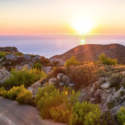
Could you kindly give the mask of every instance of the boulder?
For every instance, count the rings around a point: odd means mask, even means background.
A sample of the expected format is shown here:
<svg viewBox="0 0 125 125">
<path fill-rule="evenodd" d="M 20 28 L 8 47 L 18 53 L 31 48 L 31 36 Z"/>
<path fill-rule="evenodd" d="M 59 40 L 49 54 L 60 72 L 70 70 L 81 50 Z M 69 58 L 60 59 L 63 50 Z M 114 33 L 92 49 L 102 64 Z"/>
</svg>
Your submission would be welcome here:
<svg viewBox="0 0 125 125">
<path fill-rule="evenodd" d="M 60 87 L 61 86 L 64 86 L 64 83 L 63 82 L 59 82 Z"/>
<path fill-rule="evenodd" d="M 96 81 L 93 85 L 92 90 L 95 90 L 100 89 L 101 83 L 101 81 Z"/>
<path fill-rule="evenodd" d="M 36 95 L 39 88 L 40 86 L 41 88 L 41 85 L 39 81 L 36 82 L 26 89 L 31 91 L 33 95 Z"/>
<path fill-rule="evenodd" d="M 24 59 L 26 60 L 30 60 L 31 58 L 31 56 L 29 55 L 24 54 Z"/>
<path fill-rule="evenodd" d="M 45 66 L 47 67 L 43 67 L 42 70 L 47 74 L 49 73 L 54 69 L 50 66 Z"/>
<path fill-rule="evenodd" d="M 41 57 L 40 56 L 36 56 L 32 58 L 32 60 L 34 63 L 40 61 Z"/>
<path fill-rule="evenodd" d="M 65 62 L 63 60 L 59 59 L 50 59 L 49 61 L 51 62 L 49 63 L 53 65 L 55 62 L 58 63 L 57 66 L 61 66 L 59 67 L 64 66 Z"/>
<path fill-rule="evenodd" d="M 65 82 L 70 82 L 70 78 L 68 76 L 64 75 L 62 77 L 62 81 Z"/>
<path fill-rule="evenodd" d="M 58 81 L 59 80 L 62 80 L 62 77 L 65 75 L 63 73 L 59 73 L 57 76 Z"/>
<path fill-rule="evenodd" d="M 5 57 L 7 61 L 14 61 L 16 57 L 12 55 L 6 55 L 6 57 Z"/>
<path fill-rule="evenodd" d="M 0 68 L 0 83 L 4 82 L 6 79 L 10 77 L 10 72 L 5 69 L 7 68 L 1 67 Z"/>
<path fill-rule="evenodd" d="M 106 89 L 110 88 L 110 84 L 111 83 L 107 82 L 102 85 L 101 86 L 102 89 Z"/>
<path fill-rule="evenodd" d="M 52 84 L 57 85 L 58 81 L 56 78 L 50 78 L 49 80 L 49 84 Z"/>
<path fill-rule="evenodd" d="M 17 65 L 16 64 L 15 69 L 19 71 L 20 70 L 25 69 L 23 68 L 28 68 L 29 71 L 32 67 L 27 64 L 24 65 Z"/>
</svg>

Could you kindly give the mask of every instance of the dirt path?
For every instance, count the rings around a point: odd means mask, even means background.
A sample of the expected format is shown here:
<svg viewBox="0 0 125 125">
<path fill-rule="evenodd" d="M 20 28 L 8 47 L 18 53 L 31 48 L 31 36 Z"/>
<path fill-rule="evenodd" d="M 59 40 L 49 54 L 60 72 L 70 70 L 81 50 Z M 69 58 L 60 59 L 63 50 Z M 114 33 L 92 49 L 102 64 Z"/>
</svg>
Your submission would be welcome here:
<svg viewBox="0 0 125 125">
<path fill-rule="evenodd" d="M 51 120 L 42 120 L 37 109 L 34 107 L 26 105 L 19 105 L 16 101 L 12 101 L 8 99 L 3 99 L 5 98 L 0 97 L 0 125 L 65 125 L 67 124 L 56 123 Z"/>
</svg>

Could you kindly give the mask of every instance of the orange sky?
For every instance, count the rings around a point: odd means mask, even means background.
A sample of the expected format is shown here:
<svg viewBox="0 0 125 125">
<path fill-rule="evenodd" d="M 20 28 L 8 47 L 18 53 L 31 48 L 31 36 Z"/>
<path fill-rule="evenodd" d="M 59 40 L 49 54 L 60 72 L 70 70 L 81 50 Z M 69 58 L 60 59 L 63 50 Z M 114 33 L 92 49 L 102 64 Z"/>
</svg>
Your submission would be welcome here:
<svg viewBox="0 0 125 125">
<path fill-rule="evenodd" d="M 63 1 L 57 0 L 6 0 L 1 0 L 0 3 L 0 35 L 32 35 L 53 34 L 68 34 L 79 33 L 73 28 L 72 23 L 74 20 L 84 18 L 88 18 L 94 23 L 93 27 L 89 33 L 98 34 L 125 34 L 125 6 L 125 1 L 123 0 L 86 0 L 61 0 Z"/>
</svg>

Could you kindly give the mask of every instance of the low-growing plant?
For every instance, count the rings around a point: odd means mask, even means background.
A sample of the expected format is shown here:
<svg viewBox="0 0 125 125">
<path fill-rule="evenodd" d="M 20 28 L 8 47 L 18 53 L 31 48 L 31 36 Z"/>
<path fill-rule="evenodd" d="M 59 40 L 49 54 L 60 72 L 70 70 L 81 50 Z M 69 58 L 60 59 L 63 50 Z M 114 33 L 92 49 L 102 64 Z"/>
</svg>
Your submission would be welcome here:
<svg viewBox="0 0 125 125">
<path fill-rule="evenodd" d="M 65 67 L 73 66 L 77 66 L 81 64 L 76 60 L 76 59 L 73 55 L 70 59 L 65 62 Z"/>
<path fill-rule="evenodd" d="M 0 89 L 0 97 L 2 95 L 1 92 L 5 90 L 4 86 L 3 88 L 2 86 Z"/>
<path fill-rule="evenodd" d="M 71 92 L 70 97 L 71 98 L 68 98 L 68 94 L 67 91 L 60 92 L 59 89 L 58 91 L 52 83 L 51 85 L 49 85 L 42 89 L 39 89 L 38 92 L 36 96 L 35 103 L 36 103 L 38 108 L 40 109 L 42 118 L 54 118 L 55 121 L 66 122 L 67 120 L 67 115 L 70 115 L 71 113 L 71 108 L 74 103 L 78 101 L 78 97 L 80 94 L 79 92 L 75 93 L 74 91 Z M 60 115 L 61 116 L 63 115 L 62 119 L 58 119 Z M 62 109 L 63 108 L 65 109 L 63 113 Z M 62 108 L 60 108 L 61 106 Z"/>
<path fill-rule="evenodd" d="M 47 65 L 49 64 L 49 59 L 46 58 L 42 56 L 40 60 L 41 64 L 46 66 Z"/>
<path fill-rule="evenodd" d="M 122 125 L 125 123 L 125 107 L 121 107 L 120 111 L 117 113 L 117 119 L 119 124 Z"/>
<path fill-rule="evenodd" d="M 120 91 L 120 95 L 123 96 L 125 95 L 125 92 L 124 91 Z"/>
<path fill-rule="evenodd" d="M 37 70 L 41 70 L 42 66 L 42 64 L 40 63 L 35 63 L 33 66 L 33 68 L 36 68 Z"/>
<path fill-rule="evenodd" d="M 99 62 L 100 62 L 107 65 L 116 65 L 117 63 L 117 59 L 113 58 L 115 59 L 107 58 L 105 54 L 101 54 L 99 57 Z"/>
<path fill-rule="evenodd" d="M 72 114 L 70 118 L 69 123 L 71 125 L 98 125 L 96 124 L 97 118 L 98 120 L 101 115 L 100 109 L 99 109 L 98 105 L 91 104 L 90 102 L 81 102 L 83 103 L 77 102 L 77 104 L 76 102 L 72 108 Z"/>
<path fill-rule="evenodd" d="M 15 86 L 9 90 L 8 93 L 8 98 L 13 100 L 17 99 L 16 98 L 20 93 L 24 87 L 25 86 L 15 87 Z"/>
<path fill-rule="evenodd" d="M 62 122 L 67 123 L 69 122 L 69 119 L 72 113 L 71 110 L 67 109 L 66 105 L 63 103 L 63 104 L 57 107 L 52 107 L 50 110 L 50 114 L 52 118 L 53 118 L 55 122 L 59 122 L 64 123 Z"/>
<path fill-rule="evenodd" d="M 30 104 L 31 102 L 32 97 L 32 93 L 28 90 L 27 91 L 24 87 L 20 92 L 18 96 L 16 97 L 16 101 L 20 104 Z"/>
<path fill-rule="evenodd" d="M 109 77 L 109 82 L 110 82 L 112 87 L 115 86 L 121 85 L 120 84 L 120 83 L 125 76 L 121 73 L 115 73 L 110 76 L 112 77 Z"/>
<path fill-rule="evenodd" d="M 19 71 L 18 71 L 14 69 L 11 70 L 11 74 L 9 78 L 7 79 L 6 80 L 3 84 L 3 85 L 5 88 L 9 88 L 9 89 L 13 87 L 14 86 L 18 86 L 25 85 L 23 86 L 28 87 L 38 80 L 42 77 L 46 76 L 44 75 L 46 74 L 42 71 L 35 69 L 30 69 L 29 71 L 27 67 L 25 67 L 25 68 Z"/>
<path fill-rule="evenodd" d="M 21 52 L 19 52 L 15 54 L 17 55 L 15 56 L 21 56 L 25 55 Z"/>
<path fill-rule="evenodd" d="M 5 97 L 3 98 L 8 98 L 8 91 L 6 90 L 4 90 L 0 92 L 1 96 Z"/>
<path fill-rule="evenodd" d="M 114 119 L 109 111 L 107 111 L 103 113 L 100 118 L 98 122 L 99 122 L 100 125 L 118 125 Z"/>
<path fill-rule="evenodd" d="M 4 57 L 9 53 L 5 52 L 1 52 L 0 50 L 0 58 Z"/>
<path fill-rule="evenodd" d="M 71 81 L 75 82 L 75 89 L 78 90 L 79 88 L 91 85 L 93 83 L 98 80 L 98 75 L 96 67 L 94 67 L 94 64 L 85 64 L 87 65 L 78 66 L 74 66 L 70 67 L 65 70 L 67 77 L 68 75 Z"/>
</svg>

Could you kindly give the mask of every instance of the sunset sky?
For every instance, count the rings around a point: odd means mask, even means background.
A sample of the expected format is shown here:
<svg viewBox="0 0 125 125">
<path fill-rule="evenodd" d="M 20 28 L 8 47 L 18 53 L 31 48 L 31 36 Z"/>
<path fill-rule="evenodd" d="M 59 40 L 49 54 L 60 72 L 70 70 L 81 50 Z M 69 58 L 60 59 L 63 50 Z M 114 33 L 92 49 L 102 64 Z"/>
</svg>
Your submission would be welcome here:
<svg viewBox="0 0 125 125">
<path fill-rule="evenodd" d="M 89 33 L 98 34 L 125 34 L 125 0 L 0 0 L 0 35 L 31 35 L 52 34 L 71 34 L 78 33 L 77 28 L 75 28 L 74 23 L 77 20 L 78 23 L 81 27 L 83 21 L 83 28 L 86 24 L 86 21 L 83 20 L 88 20 L 92 22 L 93 25 Z"/>
</svg>

